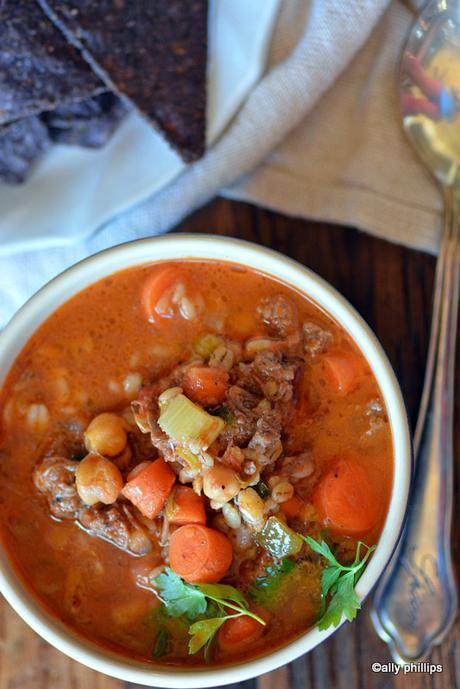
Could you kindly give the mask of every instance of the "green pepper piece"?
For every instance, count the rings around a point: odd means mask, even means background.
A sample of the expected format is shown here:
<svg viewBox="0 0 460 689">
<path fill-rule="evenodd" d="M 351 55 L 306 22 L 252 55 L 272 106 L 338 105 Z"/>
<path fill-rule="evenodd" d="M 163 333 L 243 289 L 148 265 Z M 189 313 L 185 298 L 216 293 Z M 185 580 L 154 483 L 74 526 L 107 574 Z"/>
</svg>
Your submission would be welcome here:
<svg viewBox="0 0 460 689">
<path fill-rule="evenodd" d="M 299 535 L 276 517 L 269 517 L 259 535 L 259 541 L 262 547 L 266 549 L 272 557 L 277 559 L 298 554 L 303 546 L 303 541 L 300 535 Z"/>
</svg>

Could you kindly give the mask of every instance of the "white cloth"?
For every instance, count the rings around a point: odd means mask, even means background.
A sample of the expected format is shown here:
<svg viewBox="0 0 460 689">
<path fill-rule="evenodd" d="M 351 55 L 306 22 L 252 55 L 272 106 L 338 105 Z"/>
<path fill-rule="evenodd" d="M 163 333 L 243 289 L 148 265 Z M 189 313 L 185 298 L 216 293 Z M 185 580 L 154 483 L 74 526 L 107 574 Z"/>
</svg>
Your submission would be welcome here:
<svg viewBox="0 0 460 689">
<path fill-rule="evenodd" d="M 193 209 L 220 193 L 236 198 L 246 199 L 290 214 L 327 220 L 353 225 L 409 246 L 435 251 L 439 237 L 441 201 L 434 183 L 416 160 L 401 131 L 395 92 L 395 68 L 402 41 L 412 16 L 399 0 L 302 0 L 281 0 L 281 8 L 271 46 L 267 71 L 223 136 L 204 158 L 155 195 L 107 224 L 88 240 L 70 247 L 23 253 L 0 259 L 0 325 L 4 324 L 25 299 L 49 279 L 76 261 L 112 244 L 166 231 Z"/>
</svg>

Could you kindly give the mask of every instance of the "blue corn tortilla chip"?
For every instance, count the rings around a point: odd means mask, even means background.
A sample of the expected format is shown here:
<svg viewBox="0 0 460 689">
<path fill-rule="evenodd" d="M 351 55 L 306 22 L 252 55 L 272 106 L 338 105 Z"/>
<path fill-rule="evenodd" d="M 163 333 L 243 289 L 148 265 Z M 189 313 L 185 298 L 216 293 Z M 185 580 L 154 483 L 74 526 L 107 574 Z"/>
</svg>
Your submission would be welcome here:
<svg viewBox="0 0 460 689">
<path fill-rule="evenodd" d="M 15 122 L 9 123 L 0 127 L 0 181 L 9 184 L 20 184 L 26 180 L 35 162 L 47 149 L 51 143 L 48 134 L 47 128 L 36 115 Z"/>
<path fill-rule="evenodd" d="M 158 127 L 187 162 L 202 156 L 205 148 L 205 131 L 208 0 L 96 0 L 36 0 L 48 17 L 58 26 L 69 41 L 76 46 L 95 72 L 109 88 L 126 97 L 153 123 Z"/>
<path fill-rule="evenodd" d="M 95 74 L 76 48 L 72 46 L 32 0 L 0 0 L 0 124 L 37 114 L 45 110 L 49 110 L 60 104 L 77 101 L 104 90 L 105 86 Z"/>
<path fill-rule="evenodd" d="M 105 145 L 112 135 L 120 122 L 126 116 L 128 109 L 124 102 L 111 92 L 106 92 L 97 96 L 75 103 L 58 107 L 54 110 L 43 114 L 42 119 L 48 128 L 51 139 L 58 143 L 81 146 L 91 148 L 99 148 Z"/>
</svg>

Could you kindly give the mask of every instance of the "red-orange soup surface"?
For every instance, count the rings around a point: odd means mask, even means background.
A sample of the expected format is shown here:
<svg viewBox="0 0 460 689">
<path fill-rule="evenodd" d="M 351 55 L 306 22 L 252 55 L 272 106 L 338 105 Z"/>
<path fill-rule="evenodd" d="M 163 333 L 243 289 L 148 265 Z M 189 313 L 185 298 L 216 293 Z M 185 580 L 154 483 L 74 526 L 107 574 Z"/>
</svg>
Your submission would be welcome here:
<svg viewBox="0 0 460 689">
<path fill-rule="evenodd" d="M 46 608 L 84 637 L 132 658 L 163 664 L 196 665 L 236 662 L 284 645 L 316 623 L 321 606 L 321 573 L 327 563 L 300 536 L 326 541 L 340 564 L 354 561 L 358 540 L 369 546 L 376 544 L 388 509 L 393 477 L 393 454 L 390 428 L 382 396 L 366 360 L 346 332 L 304 295 L 266 275 L 238 265 L 212 261 L 186 260 L 139 266 L 116 273 L 83 290 L 57 309 L 30 338 L 8 375 L 0 397 L 0 535 L 21 578 Z M 201 613 L 172 614 L 157 578 L 160 574 L 202 595 Z M 219 622 L 205 647 L 190 653 L 191 624 L 199 620 L 233 615 L 233 619 Z M 203 596 L 200 581 L 234 586 L 242 600 L 231 608 Z"/>
</svg>

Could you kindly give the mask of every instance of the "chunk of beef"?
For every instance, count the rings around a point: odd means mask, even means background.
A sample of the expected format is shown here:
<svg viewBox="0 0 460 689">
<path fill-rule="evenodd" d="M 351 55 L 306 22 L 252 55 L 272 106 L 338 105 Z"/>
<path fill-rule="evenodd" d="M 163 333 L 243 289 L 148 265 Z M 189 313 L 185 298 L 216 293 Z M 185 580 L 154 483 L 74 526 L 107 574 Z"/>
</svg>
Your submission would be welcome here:
<svg viewBox="0 0 460 689">
<path fill-rule="evenodd" d="M 131 506 L 123 503 L 116 503 L 109 506 L 101 506 L 83 507 L 78 513 L 78 523 L 91 535 L 97 536 L 134 555 L 144 555 L 152 551 L 152 543 L 146 530 L 135 516 Z"/>
<path fill-rule="evenodd" d="M 134 418 L 138 427 L 143 433 L 150 434 L 151 445 L 156 448 L 166 461 L 175 461 L 173 445 L 166 434 L 161 429 L 158 424 L 158 406 L 157 397 L 160 392 L 160 388 L 156 383 L 150 386 L 147 386 L 141 389 L 138 399 L 131 403 Z M 162 389 L 167 389 L 167 385 Z"/>
<path fill-rule="evenodd" d="M 263 351 L 258 353 L 250 364 L 239 364 L 238 384 L 244 387 L 248 387 L 253 390 L 258 391 L 261 396 L 271 401 L 278 401 L 284 403 L 291 401 L 293 397 L 293 386 L 298 366 L 296 363 L 285 361 L 281 355 L 271 351 Z"/>
<path fill-rule="evenodd" d="M 298 317 L 296 305 L 283 295 L 279 294 L 263 299 L 257 308 L 256 311 L 263 323 L 269 330 L 272 334 L 283 337 L 287 336 L 297 328 L 298 322 Z"/>
<path fill-rule="evenodd" d="M 81 507 L 82 503 L 78 495 L 75 483 L 75 471 L 78 465 L 78 461 L 72 461 L 60 456 L 52 456 L 45 459 L 38 464 L 34 471 L 33 478 L 35 486 L 45 497 L 52 515 L 59 519 L 74 519 Z"/>
<path fill-rule="evenodd" d="M 258 462 L 260 467 L 265 468 L 272 465 L 278 459 L 282 453 L 283 449 L 281 441 L 281 425 L 280 412 L 272 411 L 262 415 L 258 420 L 256 424 L 256 430 L 248 445 L 248 449 L 256 452 L 259 456 Z"/>
<path fill-rule="evenodd" d="M 83 438 L 84 432 L 90 420 L 88 415 L 83 414 L 69 419 L 63 423 L 59 424 L 45 437 L 38 450 L 39 457 L 51 457 L 55 456 L 62 457 L 75 457 L 82 458 L 86 453 Z"/>
<path fill-rule="evenodd" d="M 303 325 L 303 341 L 305 354 L 309 356 L 314 357 L 328 350 L 332 342 L 332 333 L 313 321 L 306 321 Z"/>
<path fill-rule="evenodd" d="M 246 412 L 254 409 L 258 404 L 261 398 L 238 385 L 231 385 L 226 392 L 226 401 L 231 411 L 237 411 Z"/>
<path fill-rule="evenodd" d="M 232 422 L 226 425 L 219 436 L 218 441 L 224 448 L 230 443 L 231 443 L 239 447 L 245 447 L 253 435 L 256 429 L 257 416 L 251 412 L 246 413 L 237 411 L 234 415 Z"/>
</svg>

